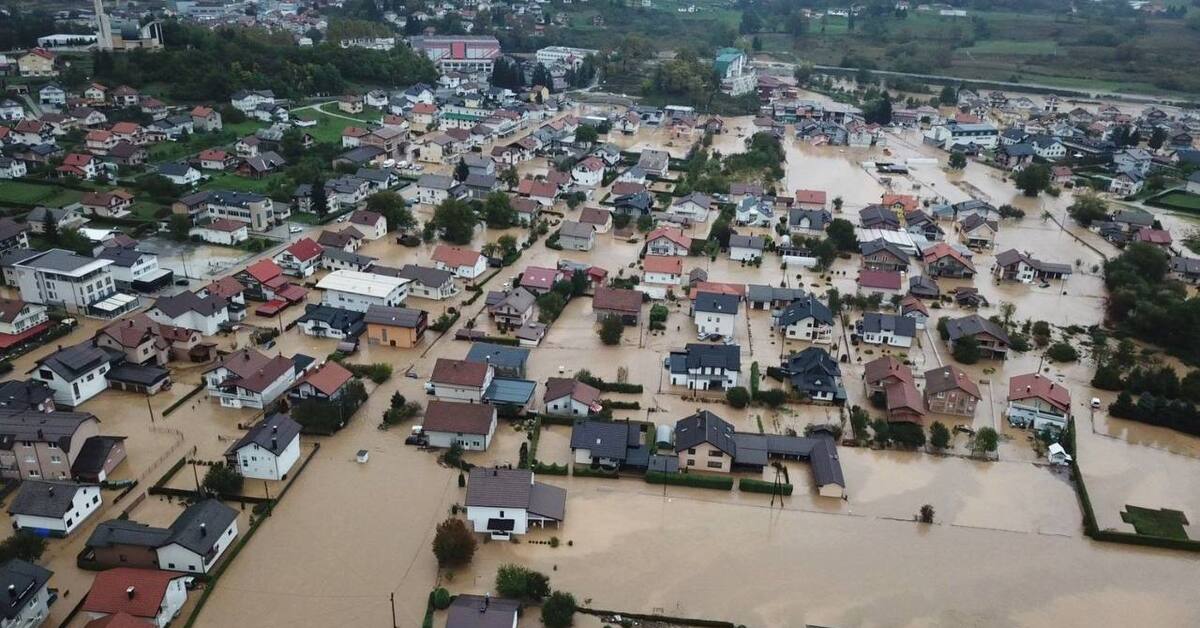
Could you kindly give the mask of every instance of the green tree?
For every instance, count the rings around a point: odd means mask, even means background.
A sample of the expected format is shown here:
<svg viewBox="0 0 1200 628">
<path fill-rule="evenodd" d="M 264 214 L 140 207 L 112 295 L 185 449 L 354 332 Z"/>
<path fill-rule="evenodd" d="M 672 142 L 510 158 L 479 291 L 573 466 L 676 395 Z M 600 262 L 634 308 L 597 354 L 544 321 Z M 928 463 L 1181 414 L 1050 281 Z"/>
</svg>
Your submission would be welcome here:
<svg viewBox="0 0 1200 628">
<path fill-rule="evenodd" d="M 402 196 L 395 191 L 385 190 L 372 195 L 367 199 L 366 208 L 371 211 L 381 214 L 385 219 L 389 230 L 406 231 L 415 227 L 416 221 Z"/>
<path fill-rule="evenodd" d="M 931 426 L 930 431 L 930 444 L 937 449 L 944 449 L 949 445 L 951 437 L 950 431 L 945 424 L 939 421 L 935 421 Z"/>
<path fill-rule="evenodd" d="M 960 151 L 952 151 L 949 157 L 948 164 L 949 168 L 955 170 L 961 170 L 965 168 L 967 164 L 967 159 L 964 153 Z"/>
<path fill-rule="evenodd" d="M 580 124 L 576 130 L 575 135 L 575 140 L 578 142 L 588 144 L 593 144 L 598 141 L 599 134 L 596 128 L 589 124 Z"/>
<path fill-rule="evenodd" d="M 510 197 L 502 192 L 493 192 L 487 196 L 484 202 L 483 210 L 485 222 L 489 228 L 496 228 L 501 229 L 511 227 L 517 224 L 519 220 L 517 212 L 512 206 Z"/>
<path fill-rule="evenodd" d="M 1075 362 L 1078 358 L 1078 351 L 1069 343 L 1060 341 L 1050 346 L 1046 351 L 1046 356 L 1055 362 L 1066 363 Z"/>
<path fill-rule="evenodd" d="M 953 105 L 957 103 L 957 91 L 954 86 L 948 84 L 942 87 L 938 99 L 940 104 L 945 105 Z"/>
<path fill-rule="evenodd" d="M 919 509 L 918 518 L 921 523 L 931 524 L 934 523 L 935 517 L 935 510 L 931 505 L 925 504 Z"/>
<path fill-rule="evenodd" d="M 738 409 L 744 408 L 750 403 L 750 394 L 745 387 L 738 386 L 730 388 L 726 392 L 726 399 L 731 406 Z"/>
<path fill-rule="evenodd" d="M 1051 180 L 1049 169 L 1045 164 L 1031 164 L 1019 172 L 1014 179 L 1015 186 L 1022 191 L 1025 196 L 1034 197 L 1038 196 L 1041 192 L 1049 188 Z"/>
<path fill-rule="evenodd" d="M 461 519 L 449 518 L 437 525 L 432 547 L 433 551 L 440 567 L 457 567 L 467 565 L 472 559 L 477 547 L 477 542 L 474 535 Z"/>
<path fill-rule="evenodd" d="M 478 220 L 476 214 L 468 204 L 458 199 L 448 198 L 436 207 L 431 222 L 434 226 L 435 231 L 444 240 L 451 243 L 461 245 L 469 244 L 474 234 L 475 226 Z"/>
<path fill-rule="evenodd" d="M 244 482 L 244 478 L 237 468 L 229 466 L 222 461 L 209 467 L 204 477 L 202 485 L 206 491 L 221 495 L 237 495 L 241 493 Z"/>
<path fill-rule="evenodd" d="M 469 168 L 464 160 L 460 159 L 455 166 L 453 173 L 454 180 L 461 182 L 466 180 L 469 175 Z"/>
<path fill-rule="evenodd" d="M 999 437 L 995 429 L 991 427 L 982 427 L 977 432 L 973 444 L 973 449 L 974 453 L 993 452 L 997 450 Z"/>
<path fill-rule="evenodd" d="M 46 208 L 44 216 L 43 227 L 43 234 L 47 242 L 53 245 L 57 245 L 59 241 L 59 230 L 57 221 L 54 216 L 51 208 Z"/>
<path fill-rule="evenodd" d="M 577 608 L 575 598 L 569 593 L 555 590 L 542 605 L 542 622 L 548 628 L 569 628 L 573 623 L 573 617 Z"/>
<path fill-rule="evenodd" d="M 511 564 L 504 564 L 499 567 L 495 581 L 495 586 L 498 593 L 504 597 L 530 602 L 538 602 L 544 599 L 550 592 L 549 579 L 546 575 L 519 565 Z"/>
<path fill-rule="evenodd" d="M 1162 147 L 1167 138 L 1167 132 L 1165 128 L 1161 127 L 1155 127 L 1148 142 L 1149 147 L 1156 150 Z"/>
<path fill-rule="evenodd" d="M 319 218 L 323 219 L 328 212 L 329 207 L 328 202 L 328 197 L 324 181 L 319 177 L 314 179 L 311 185 L 311 206 L 312 210 Z"/>
<path fill-rule="evenodd" d="M 26 530 L 17 530 L 0 544 L 0 564 L 5 563 L 13 559 L 19 559 L 31 562 L 35 562 L 41 558 L 47 546 L 46 538 L 33 534 Z"/>
<path fill-rule="evenodd" d="M 619 316 L 612 314 L 608 314 L 602 319 L 600 328 L 598 334 L 603 344 L 612 346 L 619 344 L 624 330 L 624 324 Z"/>
<path fill-rule="evenodd" d="M 536 302 L 538 309 L 538 321 L 544 324 L 549 324 L 556 320 L 566 305 L 566 300 L 562 295 L 555 291 L 551 291 L 537 297 Z"/>
<path fill-rule="evenodd" d="M 829 224 L 826 231 L 828 237 L 836 247 L 838 251 L 847 252 L 854 252 L 858 251 L 858 242 L 855 233 L 854 225 L 850 221 L 839 218 L 834 218 Z"/>
<path fill-rule="evenodd" d="M 168 221 L 168 227 L 171 238 L 177 241 L 184 241 L 188 239 L 191 226 L 191 221 L 187 216 L 175 214 Z"/>
<path fill-rule="evenodd" d="M 519 176 L 515 168 L 509 167 L 500 172 L 498 179 L 510 189 L 518 188 L 519 184 Z"/>
<path fill-rule="evenodd" d="M 1094 193 L 1088 192 L 1077 196 L 1074 202 L 1068 208 L 1068 213 L 1076 222 L 1085 227 L 1089 227 L 1095 222 L 1106 220 L 1108 213 L 1108 208 L 1106 202 Z"/>
<path fill-rule="evenodd" d="M 870 421 L 870 417 L 866 410 L 857 405 L 853 405 L 850 411 L 850 420 L 855 438 L 861 440 L 867 438 Z"/>
<path fill-rule="evenodd" d="M 749 10 L 745 10 L 742 14 L 739 26 L 739 32 L 744 35 L 760 32 L 763 28 L 763 22 L 761 18 L 756 12 Z"/>
<path fill-rule="evenodd" d="M 980 359 L 981 355 L 979 344 L 977 340 L 971 336 L 964 336 L 955 341 L 952 354 L 955 360 L 963 364 L 975 364 Z"/>
<path fill-rule="evenodd" d="M 434 607 L 440 610 L 444 610 L 448 608 L 452 601 L 449 591 L 443 587 L 439 587 L 433 591 L 433 603 Z"/>
<path fill-rule="evenodd" d="M 873 438 L 876 443 L 881 446 L 885 446 L 891 441 L 891 425 L 884 419 L 880 418 L 873 421 L 872 424 Z"/>
</svg>

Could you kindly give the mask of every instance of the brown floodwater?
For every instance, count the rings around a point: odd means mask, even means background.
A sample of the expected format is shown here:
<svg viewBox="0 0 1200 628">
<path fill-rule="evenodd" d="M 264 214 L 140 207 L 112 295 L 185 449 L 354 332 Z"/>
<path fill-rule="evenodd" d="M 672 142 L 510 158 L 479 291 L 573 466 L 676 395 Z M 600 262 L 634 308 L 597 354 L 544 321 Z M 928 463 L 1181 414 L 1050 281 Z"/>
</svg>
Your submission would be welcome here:
<svg viewBox="0 0 1200 628">
<path fill-rule="evenodd" d="M 422 385 L 437 357 L 464 357 L 468 345 L 432 332 L 414 349 L 365 346 L 353 361 L 392 363 L 397 375 L 376 389 L 345 431 L 321 441 L 322 447 L 279 507 L 220 580 L 197 624 L 201 626 L 388 625 L 393 592 L 399 626 L 418 626 L 428 591 L 439 583 L 457 592 L 487 592 L 499 564 L 519 561 L 550 574 L 554 585 L 597 607 L 733 620 L 748 625 L 926 626 L 1199 625 L 1200 605 L 1194 597 L 1200 558 L 1170 552 L 1094 543 L 1082 536 L 1076 496 L 1066 476 L 1041 464 L 1026 431 L 1009 428 L 1003 418 L 1008 377 L 1042 368 L 1071 388 L 1078 417 L 1080 462 L 1102 527 L 1129 530 L 1117 514 L 1126 504 L 1179 509 L 1200 518 L 1197 438 L 1088 413 L 1089 387 L 1092 364 L 1044 364 L 1036 352 L 964 367 L 980 384 L 984 399 L 973 419 L 933 418 L 1002 432 L 998 463 L 904 452 L 841 448 L 849 495 L 847 502 L 816 497 L 805 464 L 787 465 L 797 494 L 773 510 L 768 496 L 647 485 L 637 479 L 540 478 L 568 488 L 567 520 L 562 529 L 535 532 L 530 539 L 561 538 L 562 545 L 484 543 L 470 568 L 439 575 L 429 548 L 435 525 L 465 498 L 455 471 L 439 466 L 435 455 L 402 445 L 407 426 L 381 432 L 376 425 L 394 390 L 423 403 Z M 1016 304 L 1016 317 L 1066 326 L 1099 323 L 1104 286 L 1091 267 L 1117 251 L 1089 232 L 1041 218 L 1043 210 L 1061 219 L 1071 195 L 1026 199 L 991 169 L 972 163 L 960 174 L 925 165 L 890 181 L 890 191 L 960 201 L 974 194 L 1027 209 L 1025 220 L 1003 222 L 996 251 L 1016 246 L 1046 260 L 1079 264 L 1072 278 L 1049 288 L 991 282 L 992 253 L 977 254 L 978 287 L 992 303 L 979 313 L 996 314 L 1002 301 Z M 606 380 L 623 376 L 645 387 L 642 394 L 605 396 L 640 403 L 641 409 L 616 414 L 667 425 L 699 408 L 710 408 L 744 431 L 780 431 L 842 420 L 837 409 L 817 406 L 733 409 L 716 400 L 689 398 L 665 383 L 664 357 L 696 337 L 685 303 L 673 302 L 664 332 L 629 327 L 617 347 L 600 344 L 589 299 L 572 301 L 530 358 L 527 377 L 540 381 L 586 368 Z M 154 479 L 186 450 L 215 461 L 254 412 L 226 410 L 200 394 L 165 419 L 160 412 L 201 380 L 202 365 L 178 365 L 175 388 L 149 400 L 156 416 L 152 431 L 144 397 L 109 391 L 83 406 L 102 418 L 105 433 L 128 435 L 129 459 L 116 476 Z M 889 150 L 808 146 L 789 139 L 786 189 L 815 188 L 845 198 L 848 217 L 888 189 L 862 162 L 940 155 L 910 135 L 889 138 Z M 689 257 L 684 269 L 705 268 L 711 280 L 854 292 L 855 262 L 840 260 L 826 273 Z M 552 251 L 537 243 L 484 287 L 495 290 L 528 265 L 553 266 L 561 259 L 587 261 L 624 276 L 636 273 L 639 245 L 601 234 L 592 252 Z M 736 329 L 744 364 L 776 365 L 782 355 L 807 346 L 772 336 L 768 312 L 745 312 Z M 47 556 L 57 586 L 81 595 L 93 575 L 73 567 L 88 529 L 65 541 L 52 541 Z M 867 406 L 861 385 L 862 365 L 883 350 L 839 343 L 834 353 L 847 355 L 843 378 L 852 403 Z M 515 463 L 527 434 L 505 423 L 488 452 L 468 454 L 478 464 Z M 427 263 L 434 245 L 405 248 L 383 238 L 361 249 L 384 264 Z M 935 330 L 896 355 L 911 360 L 919 373 L 949 360 Z M 324 357 L 336 344 L 292 331 L 282 334 L 274 351 Z M 663 147 L 682 157 L 688 144 L 651 128 L 613 141 L 626 148 Z M 569 462 L 569 427 L 545 428 L 537 457 L 546 462 Z M 734 117 L 713 144 L 721 151 L 739 150 L 752 120 Z M 149 499 L 132 512 L 137 520 L 168 521 L 175 505 Z M 434 318 L 472 295 L 467 292 L 445 302 L 410 300 Z M 251 326 L 274 327 L 300 316 L 303 307 L 291 307 L 278 320 L 249 317 Z M 478 230 L 471 245 L 477 248 L 507 233 L 523 238 L 523 230 Z M 920 527 L 911 520 L 922 504 L 935 506 L 937 525 Z M 482 299 L 465 309 L 464 318 L 488 330 Z M 247 344 L 249 328 L 218 340 L 225 349 Z M 88 321 L 62 344 L 79 341 L 99 326 Z M 195 482 L 187 468 L 170 485 L 188 489 Z M 967 314 L 950 305 L 933 313 L 935 317 Z M 523 165 L 522 172 L 545 172 L 544 160 Z M 955 438 L 953 454 L 967 453 L 967 437 Z M 16 362 L 20 373 L 47 347 Z M 368 464 L 354 462 L 359 448 L 372 452 Z M 62 618 L 70 604 L 58 604 L 52 617 Z M 432 208 L 418 206 L 422 220 Z"/>
</svg>

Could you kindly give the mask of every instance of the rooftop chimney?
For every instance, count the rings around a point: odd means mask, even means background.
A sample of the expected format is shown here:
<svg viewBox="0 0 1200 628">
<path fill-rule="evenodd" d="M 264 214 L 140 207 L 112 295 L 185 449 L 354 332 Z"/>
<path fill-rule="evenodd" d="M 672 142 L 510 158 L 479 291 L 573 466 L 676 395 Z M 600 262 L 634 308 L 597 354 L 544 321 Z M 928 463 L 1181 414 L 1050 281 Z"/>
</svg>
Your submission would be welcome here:
<svg viewBox="0 0 1200 628">
<path fill-rule="evenodd" d="M 135 595 L 135 586 L 130 585 L 132 586 L 127 587 L 126 590 L 126 594 L 129 599 L 133 599 Z"/>
<path fill-rule="evenodd" d="M 48 488 L 48 495 L 53 496 L 54 494 L 54 487 L 55 486 L 51 485 Z"/>
<path fill-rule="evenodd" d="M 277 438 L 272 438 L 271 441 L 271 449 L 274 450 L 278 449 L 278 445 Z"/>
<path fill-rule="evenodd" d="M 17 592 L 15 584 L 8 584 L 8 593 L 11 599 L 17 597 Z"/>
<path fill-rule="evenodd" d="M 199 526 L 200 532 L 201 537 L 205 537 L 207 532 L 206 527 L 206 523 L 201 522 Z"/>
</svg>

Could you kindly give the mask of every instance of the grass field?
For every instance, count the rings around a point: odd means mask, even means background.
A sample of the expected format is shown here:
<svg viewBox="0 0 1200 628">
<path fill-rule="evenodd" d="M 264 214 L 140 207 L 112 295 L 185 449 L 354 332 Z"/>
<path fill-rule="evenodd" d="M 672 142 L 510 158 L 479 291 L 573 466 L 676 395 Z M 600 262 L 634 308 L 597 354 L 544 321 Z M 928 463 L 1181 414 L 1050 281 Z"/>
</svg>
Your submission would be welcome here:
<svg viewBox="0 0 1200 628">
<path fill-rule="evenodd" d="M 1058 54 L 1059 50 L 1058 44 L 1051 40 L 1035 40 L 1031 41 L 1009 40 L 985 40 L 977 42 L 972 47 L 960 49 L 959 53 L 972 55 L 977 54 L 1007 55 L 1032 54 Z"/>
<path fill-rule="evenodd" d="M 56 207 L 60 207 L 77 202 L 82 198 L 83 192 L 53 185 L 40 185 L 17 181 L 0 181 L 0 204 L 33 205 L 42 205 Z"/>
<path fill-rule="evenodd" d="M 259 179 L 249 178 L 226 172 L 214 175 L 210 180 L 200 185 L 199 189 L 218 189 L 266 194 L 275 182 L 287 178 L 283 173 L 273 174 Z"/>
<path fill-rule="evenodd" d="M 1164 509 L 1154 510 L 1130 505 L 1126 505 L 1125 511 L 1120 513 L 1122 520 L 1134 526 L 1136 534 L 1185 540 L 1189 538 L 1183 526 L 1187 525 L 1188 521 L 1184 513 L 1176 510 Z"/>
<path fill-rule="evenodd" d="M 1200 212 L 1200 195 L 1183 191 L 1172 191 L 1151 199 L 1152 204 L 1169 209 L 1191 212 Z"/>
<path fill-rule="evenodd" d="M 235 124 L 225 124 L 221 132 L 211 133 L 195 133 L 189 136 L 186 141 L 176 142 L 162 142 L 153 146 L 149 150 L 149 160 L 153 163 L 159 163 L 178 160 L 206 149 L 233 144 L 241 137 L 249 135 L 266 125 L 254 119 Z"/>
<path fill-rule="evenodd" d="M 318 125 L 300 129 L 312 136 L 317 143 L 330 143 L 340 145 L 342 131 L 348 126 L 354 126 L 353 122 L 339 118 L 335 118 L 315 108 L 311 108 L 296 112 L 295 117 L 304 120 L 316 120 Z"/>
</svg>

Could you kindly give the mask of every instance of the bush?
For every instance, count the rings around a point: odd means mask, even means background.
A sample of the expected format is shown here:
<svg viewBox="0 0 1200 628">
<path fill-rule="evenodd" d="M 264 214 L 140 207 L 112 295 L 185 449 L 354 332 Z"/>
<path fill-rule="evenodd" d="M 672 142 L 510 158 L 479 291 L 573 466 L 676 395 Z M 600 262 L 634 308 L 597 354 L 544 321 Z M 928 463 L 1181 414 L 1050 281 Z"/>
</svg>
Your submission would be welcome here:
<svg viewBox="0 0 1200 628">
<path fill-rule="evenodd" d="M 662 484 L 686 486 L 718 490 L 731 490 L 733 486 L 733 478 L 727 476 L 705 475 L 686 473 L 667 473 L 655 471 L 645 473 L 645 482 L 653 484 Z"/>
<path fill-rule="evenodd" d="M 460 315 L 457 311 L 452 313 L 444 313 L 437 318 L 433 323 L 429 325 L 429 329 L 441 333 L 448 331 L 453 324 L 457 321 Z"/>
<path fill-rule="evenodd" d="M 461 519 L 449 518 L 437 525 L 435 536 L 431 547 L 438 561 L 439 567 L 456 567 L 468 564 L 472 559 L 477 547 L 477 542 L 473 533 Z"/>
<path fill-rule="evenodd" d="M 928 504 L 924 504 L 919 511 L 918 518 L 920 522 L 930 524 L 934 523 L 935 515 L 934 508 Z"/>
<path fill-rule="evenodd" d="M 385 363 L 375 363 L 367 365 L 363 365 L 343 363 L 344 367 L 357 377 L 364 377 L 377 384 L 381 384 L 386 381 L 391 377 L 393 370 L 391 364 Z"/>
<path fill-rule="evenodd" d="M 506 564 L 499 567 L 496 577 L 495 584 L 498 593 L 503 597 L 538 603 L 550 593 L 549 579 L 546 575 L 519 565 L 511 564 Z"/>
<path fill-rule="evenodd" d="M 441 610 L 447 609 L 451 603 L 451 596 L 448 590 L 443 587 L 439 587 L 433 591 L 433 604 L 436 609 Z"/>
<path fill-rule="evenodd" d="M 1046 356 L 1056 362 L 1061 362 L 1065 363 L 1074 362 L 1078 359 L 1078 352 L 1073 346 L 1065 342 L 1060 341 L 1050 346 L 1046 352 Z"/>
<path fill-rule="evenodd" d="M 738 486 L 740 491 L 745 492 L 769 494 L 779 494 L 787 496 L 792 495 L 794 488 L 792 484 L 784 483 L 777 485 L 773 482 L 750 478 L 743 478 L 739 480 Z"/>
<path fill-rule="evenodd" d="M 995 429 L 988 427 L 982 427 L 976 434 L 973 448 L 976 453 L 985 452 L 995 452 L 998 446 L 998 434 Z"/>
<path fill-rule="evenodd" d="M 1101 390 L 1118 391 L 1123 388 L 1120 371 L 1115 365 L 1109 364 L 1105 364 L 1098 367 L 1091 382 L 1092 386 Z"/>
<path fill-rule="evenodd" d="M 669 310 L 665 305 L 659 304 L 655 304 L 651 306 L 649 319 L 651 323 L 660 323 L 666 320 L 669 314 Z"/>
<path fill-rule="evenodd" d="M 561 591 L 554 591 L 542 606 L 542 622 L 549 628 L 567 628 L 573 624 L 573 616 L 576 611 L 576 602 L 572 594 Z"/>
<path fill-rule="evenodd" d="M 603 344 L 611 346 L 619 344 L 624 330 L 624 324 L 619 316 L 613 314 L 609 314 L 602 319 L 600 328 L 598 334 Z"/>
<path fill-rule="evenodd" d="M 980 359 L 981 354 L 978 342 L 976 339 L 970 336 L 964 336 L 955 341 L 952 353 L 955 360 L 963 364 L 975 364 Z"/>
<path fill-rule="evenodd" d="M 773 388 L 771 389 L 760 390 L 756 396 L 756 400 L 772 408 L 778 407 L 786 403 L 788 396 L 788 392 L 782 389 Z"/>
<path fill-rule="evenodd" d="M 579 370 L 574 378 L 579 381 L 592 386 L 603 392 L 613 392 L 629 394 L 641 394 L 643 391 L 643 386 L 639 384 L 635 384 L 616 382 L 608 382 L 592 375 L 588 370 Z"/>
<path fill-rule="evenodd" d="M 203 479 L 203 486 L 208 492 L 224 495 L 237 495 L 241 493 L 244 482 L 244 477 L 236 468 L 229 466 L 224 462 L 220 462 L 209 467 Z"/>
<path fill-rule="evenodd" d="M 937 449 L 943 449 L 949 445 L 951 434 L 947 426 L 939 421 L 935 421 L 931 426 L 930 431 L 930 444 Z"/>
<path fill-rule="evenodd" d="M 0 543 L 0 564 L 13 559 L 20 559 L 31 562 L 37 561 L 43 554 L 48 543 L 45 538 L 31 533 L 25 530 L 17 530 L 10 536 Z"/>
<path fill-rule="evenodd" d="M 891 424 L 889 431 L 891 440 L 898 445 L 915 448 L 923 446 L 926 442 L 926 436 L 922 427 L 918 424 L 901 422 Z"/>
<path fill-rule="evenodd" d="M 749 403 L 750 399 L 750 395 L 746 388 L 738 386 L 726 390 L 726 400 L 735 408 L 741 409 L 746 407 Z"/>
</svg>

